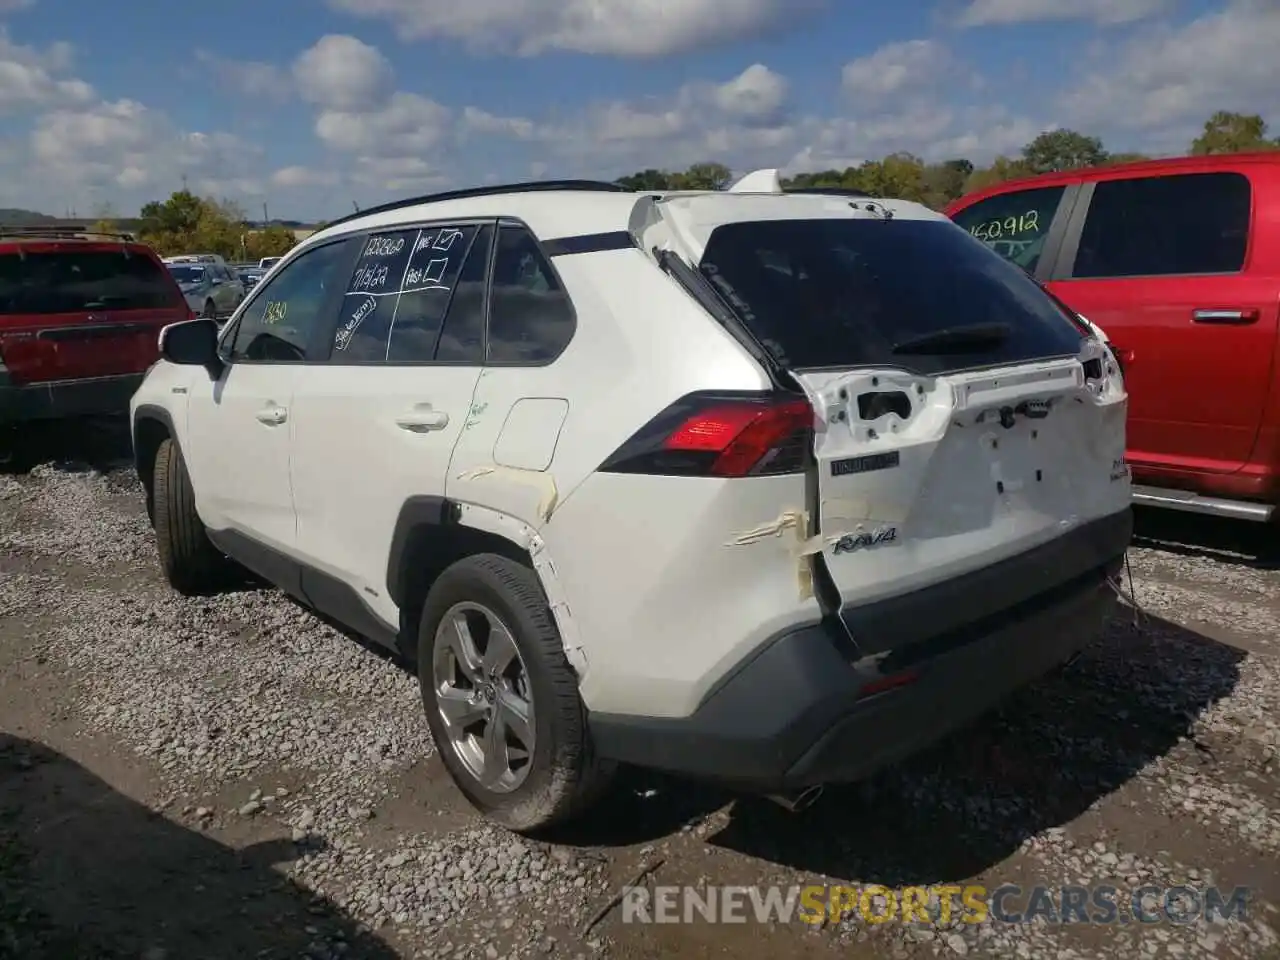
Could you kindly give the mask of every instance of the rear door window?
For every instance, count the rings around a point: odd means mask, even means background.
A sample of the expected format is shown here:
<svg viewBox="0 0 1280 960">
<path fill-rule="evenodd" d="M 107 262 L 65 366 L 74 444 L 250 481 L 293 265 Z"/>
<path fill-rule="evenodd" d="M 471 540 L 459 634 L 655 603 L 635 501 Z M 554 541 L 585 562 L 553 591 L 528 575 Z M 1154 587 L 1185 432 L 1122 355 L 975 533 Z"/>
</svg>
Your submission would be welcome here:
<svg viewBox="0 0 1280 960">
<path fill-rule="evenodd" d="M 180 293 L 162 265 L 147 255 L 114 245 L 107 249 L 44 250 L 28 249 L 20 253 L 0 253 L 0 315 L 45 315 L 99 311 L 118 311 L 164 309 L 183 305 Z"/>
<path fill-rule="evenodd" d="M 1080 350 L 1081 331 L 1033 279 L 950 222 L 895 219 L 886 221 L 851 218 L 746 222 L 721 225 L 711 232 L 700 268 L 753 335 L 781 366 L 795 369 L 878 365 L 902 367 L 929 375 L 962 369 L 1074 355 Z"/>
<path fill-rule="evenodd" d="M 954 214 L 954 221 L 1001 256 L 1030 272 L 1034 272 L 1040 260 L 1049 229 L 1066 190 L 1066 186 L 1052 186 L 999 194 L 980 201 Z"/>
<path fill-rule="evenodd" d="M 1242 270 L 1247 252 L 1251 213 L 1251 186 L 1246 176 L 1231 171 L 1102 181 L 1095 185 L 1072 273 L 1074 278 L 1110 278 L 1232 273 Z"/>
</svg>

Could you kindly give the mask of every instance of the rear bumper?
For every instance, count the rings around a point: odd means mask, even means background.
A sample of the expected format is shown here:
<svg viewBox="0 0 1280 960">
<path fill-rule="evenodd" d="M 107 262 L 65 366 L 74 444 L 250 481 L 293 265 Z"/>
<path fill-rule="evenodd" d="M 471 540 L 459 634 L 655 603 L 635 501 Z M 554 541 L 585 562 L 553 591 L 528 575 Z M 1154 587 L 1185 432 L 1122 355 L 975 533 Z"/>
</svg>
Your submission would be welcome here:
<svg viewBox="0 0 1280 960">
<path fill-rule="evenodd" d="M 0 373 L 0 426 L 28 421 L 123 413 L 128 411 L 130 400 L 144 378 L 144 373 L 28 384 L 13 384 L 5 373 Z"/>
<path fill-rule="evenodd" d="M 675 719 L 593 714 L 589 719 L 596 748 L 602 757 L 760 791 L 789 790 L 820 783 L 856 781 L 931 743 L 990 709 L 1013 691 L 1051 671 L 1100 636 L 1118 601 L 1106 578 L 1119 572 L 1132 532 L 1132 513 L 1127 510 L 1077 529 L 1019 557 L 1014 568 L 1043 585 L 1046 570 L 1057 570 L 1056 581 L 1029 596 L 1010 583 L 1016 603 L 977 619 L 956 623 L 954 603 L 957 585 L 967 589 L 986 582 L 984 571 L 913 593 L 908 604 L 897 599 L 867 620 L 879 630 L 912 638 L 883 657 L 858 657 L 843 631 L 829 623 L 811 625 L 776 637 L 728 678 L 689 717 Z M 868 693 L 866 684 L 908 678 L 913 681 Z M 939 627 L 921 630 L 932 619 Z"/>
</svg>

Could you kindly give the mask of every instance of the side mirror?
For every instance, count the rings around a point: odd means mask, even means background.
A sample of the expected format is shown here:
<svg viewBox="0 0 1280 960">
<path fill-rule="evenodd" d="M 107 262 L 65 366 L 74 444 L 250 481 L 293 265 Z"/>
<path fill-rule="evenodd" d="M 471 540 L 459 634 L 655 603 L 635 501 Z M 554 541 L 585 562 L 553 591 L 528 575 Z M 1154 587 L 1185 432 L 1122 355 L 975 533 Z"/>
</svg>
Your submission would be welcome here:
<svg viewBox="0 0 1280 960">
<path fill-rule="evenodd" d="M 219 328 L 214 320 L 202 318 L 175 323 L 167 326 L 161 331 L 159 345 L 161 357 L 170 363 L 205 367 L 213 378 L 221 374 L 222 364 L 217 352 Z"/>
</svg>

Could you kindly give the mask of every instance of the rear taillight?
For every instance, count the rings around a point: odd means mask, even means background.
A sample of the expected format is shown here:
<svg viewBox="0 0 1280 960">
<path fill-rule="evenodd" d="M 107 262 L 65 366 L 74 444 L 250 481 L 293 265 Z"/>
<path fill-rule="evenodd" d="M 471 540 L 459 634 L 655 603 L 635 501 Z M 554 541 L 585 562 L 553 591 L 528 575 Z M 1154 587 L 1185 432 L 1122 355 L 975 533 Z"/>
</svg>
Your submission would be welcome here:
<svg viewBox="0 0 1280 960">
<path fill-rule="evenodd" d="M 813 441 L 814 413 L 807 400 L 790 395 L 736 395 L 700 393 L 683 397 L 645 425 L 599 468 L 602 472 L 721 477 L 769 476 L 803 471 L 810 462 Z"/>
</svg>

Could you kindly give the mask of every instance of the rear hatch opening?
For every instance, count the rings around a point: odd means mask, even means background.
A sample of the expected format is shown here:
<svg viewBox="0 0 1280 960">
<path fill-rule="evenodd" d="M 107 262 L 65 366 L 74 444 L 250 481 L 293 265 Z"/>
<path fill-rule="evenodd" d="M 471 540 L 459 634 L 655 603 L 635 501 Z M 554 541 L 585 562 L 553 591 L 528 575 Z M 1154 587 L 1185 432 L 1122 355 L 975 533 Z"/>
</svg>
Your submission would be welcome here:
<svg viewBox="0 0 1280 960">
<path fill-rule="evenodd" d="M 998 565 L 1090 522 L 1128 509 L 1128 477 L 1123 468 L 1126 395 L 1115 359 L 1087 327 L 1053 301 L 1033 280 L 946 219 L 918 205 L 889 201 L 853 204 L 836 198 L 702 195 L 638 203 L 632 235 L 785 385 L 800 388 L 814 411 L 813 455 L 805 555 L 813 565 L 814 590 L 827 608 L 836 608 L 863 654 L 880 652 L 911 638 L 869 635 L 858 609 Z M 987 606 L 1021 602 L 1018 592 L 1089 571 L 1062 569 L 1042 579 L 1011 577 Z"/>
</svg>

